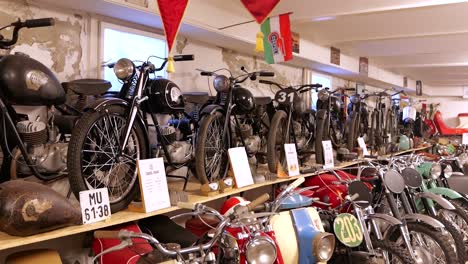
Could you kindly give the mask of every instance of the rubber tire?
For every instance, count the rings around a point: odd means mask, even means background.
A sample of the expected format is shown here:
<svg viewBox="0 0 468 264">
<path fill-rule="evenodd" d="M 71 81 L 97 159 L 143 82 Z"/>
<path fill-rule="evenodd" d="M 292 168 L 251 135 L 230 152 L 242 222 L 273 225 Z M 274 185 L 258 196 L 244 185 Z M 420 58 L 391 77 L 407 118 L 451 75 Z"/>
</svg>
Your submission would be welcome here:
<svg viewBox="0 0 468 264">
<path fill-rule="evenodd" d="M 441 216 L 436 216 L 434 218 L 440 221 L 445 227 L 445 228 L 449 234 L 450 233 L 454 241 L 457 252 L 458 259 L 460 264 L 464 264 L 465 262 L 466 247 L 463 241 L 463 236 L 458 230 L 454 223 L 451 222 Z"/>
<path fill-rule="evenodd" d="M 214 112 L 216 113 L 204 115 L 201 119 L 200 126 L 197 135 L 195 150 L 195 170 L 197 177 L 202 184 L 205 184 L 213 182 L 214 178 L 206 176 L 205 167 L 205 146 L 209 125 L 217 118 L 222 118 L 222 124 L 224 124 L 224 114 L 220 112 Z M 219 160 L 223 163 L 221 166 L 222 169 L 224 165 L 224 172 L 221 172 L 220 175 L 215 179 L 224 179 L 228 173 L 229 167 L 229 160 L 227 154 L 227 150 L 230 146 L 230 134 L 228 131 L 227 136 L 226 157 Z"/>
<path fill-rule="evenodd" d="M 348 123 L 347 145 L 347 147 L 349 151 L 353 151 L 354 149 L 355 144 L 356 146 L 357 134 L 358 134 L 357 127 L 360 124 L 357 124 L 358 120 L 358 114 L 357 116 L 356 112 L 353 112 Z"/>
<path fill-rule="evenodd" d="M 429 237 L 438 244 L 444 253 L 446 262 L 448 264 L 459 263 L 458 258 L 456 253 L 453 249 L 448 236 L 436 230 L 430 226 L 426 224 L 422 223 L 407 223 L 408 231 L 413 231 L 424 234 Z M 399 229 L 395 229 L 392 233 L 389 234 L 390 241 L 396 241 L 401 235 Z"/>
<path fill-rule="evenodd" d="M 467 202 L 462 199 L 453 199 L 449 201 L 454 205 L 455 209 L 455 213 L 458 214 L 466 223 L 468 227 L 468 202 Z M 465 245 L 465 260 L 468 261 L 468 243 L 466 244 Z M 464 230 L 467 232 L 468 232 L 468 230 Z"/>
<path fill-rule="evenodd" d="M 318 117 L 322 115 L 320 111 L 327 111 L 322 109 L 318 111 L 316 116 L 317 118 L 316 128 L 315 137 L 315 155 L 316 163 L 319 164 L 324 164 L 324 157 L 322 141 L 324 140 L 324 136 L 326 133 L 325 129 L 329 129 L 325 127 L 327 118 L 326 113 L 324 118 L 318 118 Z"/>
<path fill-rule="evenodd" d="M 102 113 L 92 110 L 83 114 L 77 122 L 74 128 L 68 145 L 67 160 L 68 175 L 70 186 L 76 198 L 79 199 L 79 192 L 82 191 L 88 190 L 85 182 L 81 174 L 82 148 L 85 139 L 89 129 L 102 115 Z M 125 209 L 137 195 L 139 191 L 139 181 L 136 179 L 129 193 L 120 202 L 114 203 L 110 203 L 112 213 Z M 138 140 L 140 143 L 140 159 L 147 159 L 147 142 L 145 139 L 145 129 L 139 122 L 135 121 L 134 123 L 134 127 Z M 125 117 L 127 114 L 126 108 L 118 105 L 109 105 L 105 114 L 114 112 Z"/>
<path fill-rule="evenodd" d="M 388 252 L 393 255 L 398 259 L 399 259 L 401 263 L 412 264 L 416 263 L 415 262 L 411 256 L 406 248 L 397 246 L 392 242 L 384 240 L 374 240 L 373 239 L 372 244 L 374 248 L 379 248 Z"/>
<path fill-rule="evenodd" d="M 269 171 L 272 173 L 276 173 L 277 171 L 277 167 L 278 159 L 276 151 L 276 136 L 281 125 L 286 122 L 287 117 L 287 113 L 286 112 L 282 110 L 277 110 L 274 115 L 272 119 L 267 141 L 267 158 Z M 287 143 L 289 142 L 285 142 L 283 143 Z"/>
</svg>

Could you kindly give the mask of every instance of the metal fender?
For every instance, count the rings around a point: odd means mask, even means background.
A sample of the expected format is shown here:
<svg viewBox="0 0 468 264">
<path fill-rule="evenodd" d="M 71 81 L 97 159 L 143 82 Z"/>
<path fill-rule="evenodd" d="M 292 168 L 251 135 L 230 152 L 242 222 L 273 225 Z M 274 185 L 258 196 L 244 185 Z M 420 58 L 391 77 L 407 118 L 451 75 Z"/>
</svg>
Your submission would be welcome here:
<svg viewBox="0 0 468 264">
<path fill-rule="evenodd" d="M 111 105 L 119 105 L 127 108 L 131 107 L 129 102 L 122 99 L 113 97 L 108 97 L 110 98 L 101 98 L 99 99 L 93 104 L 87 108 L 86 107 L 86 111 L 94 111 L 101 112 L 107 107 Z M 140 123 L 144 131 L 144 140 L 145 140 L 144 144 L 149 145 L 149 141 L 147 127 L 144 121 L 142 116 L 138 113 L 136 118 L 135 121 Z M 147 157 L 150 153 L 150 148 L 148 148 Z"/>
<path fill-rule="evenodd" d="M 463 198 L 463 196 L 459 193 L 456 191 L 449 188 L 443 187 L 435 187 L 431 188 L 428 188 L 427 191 L 435 194 L 444 196 L 449 198 L 450 199 L 456 199 Z"/>
<path fill-rule="evenodd" d="M 390 215 L 384 214 L 376 213 L 368 216 L 370 217 L 368 218 L 379 220 L 381 220 L 386 222 L 393 226 L 400 225 L 404 224 L 401 221 L 394 217 Z"/>
<path fill-rule="evenodd" d="M 202 108 L 200 112 L 200 116 L 202 116 L 208 114 L 212 114 L 217 111 L 225 112 L 222 106 L 215 104 L 211 104 Z"/>
<path fill-rule="evenodd" d="M 318 110 L 316 114 L 316 118 L 317 120 L 320 119 L 325 119 L 327 114 L 327 111 L 323 109 L 319 109 L 321 110 Z"/>
<path fill-rule="evenodd" d="M 450 210 L 455 210 L 455 208 L 448 200 L 441 196 L 441 195 L 429 192 L 421 192 L 416 194 L 416 198 L 423 198 L 430 199 L 437 203 L 445 209 Z"/>
<path fill-rule="evenodd" d="M 272 227 L 283 258 L 284 263 L 316 263 L 317 260 L 314 254 L 312 245 L 315 237 L 325 233 L 319 216 L 315 208 L 310 207 L 308 208 L 300 208 L 281 212 L 273 216 L 270 223 Z"/>
<path fill-rule="evenodd" d="M 413 223 L 422 222 L 431 226 L 434 228 L 444 228 L 444 225 L 439 221 L 427 215 L 419 214 L 415 213 L 417 214 L 407 214 L 402 216 L 403 220 L 407 221 L 405 222 Z"/>
</svg>

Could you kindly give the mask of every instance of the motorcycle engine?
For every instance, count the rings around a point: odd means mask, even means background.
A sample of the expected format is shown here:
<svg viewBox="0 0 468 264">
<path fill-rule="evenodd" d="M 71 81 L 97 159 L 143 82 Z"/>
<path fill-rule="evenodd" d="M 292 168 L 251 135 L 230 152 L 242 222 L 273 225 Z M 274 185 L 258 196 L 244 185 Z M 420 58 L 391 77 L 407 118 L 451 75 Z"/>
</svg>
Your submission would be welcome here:
<svg viewBox="0 0 468 264">
<path fill-rule="evenodd" d="M 17 130 L 24 143 L 32 161 L 34 162 L 39 172 L 44 173 L 58 173 L 63 171 L 66 169 L 67 157 L 67 143 L 62 143 L 57 141 L 58 132 L 56 128 L 49 128 L 46 123 L 39 121 L 27 121 L 21 121 L 17 123 Z M 16 158 L 20 160 L 17 164 L 17 172 L 24 174 L 31 174 L 29 167 L 25 165 L 25 161 L 21 155 Z"/>
<path fill-rule="evenodd" d="M 178 164 L 186 163 L 193 158 L 193 147 L 191 143 L 187 140 L 183 140 L 183 135 L 179 129 L 171 125 L 166 125 L 160 127 L 161 134 L 163 139 L 167 145 L 166 145 L 168 153 L 173 163 Z"/>
<path fill-rule="evenodd" d="M 306 143 L 306 138 L 302 133 L 302 127 L 300 123 L 296 121 L 293 121 L 293 125 L 294 133 L 296 136 L 297 145 L 298 149 L 299 150 L 303 149 Z"/>
<path fill-rule="evenodd" d="M 253 129 L 251 125 L 249 124 L 245 124 L 245 123 L 240 125 L 240 128 L 242 136 L 244 140 L 245 146 L 247 153 L 251 154 L 255 154 L 256 153 L 260 150 L 261 146 L 261 139 L 258 135 L 253 135 Z M 241 145 L 240 138 L 238 143 L 239 147 Z"/>
</svg>

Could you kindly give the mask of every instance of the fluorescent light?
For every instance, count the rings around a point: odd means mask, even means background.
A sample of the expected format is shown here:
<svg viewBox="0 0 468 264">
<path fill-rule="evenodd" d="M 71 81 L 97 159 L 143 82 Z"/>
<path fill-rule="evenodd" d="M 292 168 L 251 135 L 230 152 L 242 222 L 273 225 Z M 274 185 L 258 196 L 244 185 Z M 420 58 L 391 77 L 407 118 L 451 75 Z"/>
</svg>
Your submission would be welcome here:
<svg viewBox="0 0 468 264">
<path fill-rule="evenodd" d="M 332 20 L 336 19 L 336 16 L 328 16 L 324 17 L 321 17 L 313 18 L 312 21 L 325 21 Z"/>
</svg>

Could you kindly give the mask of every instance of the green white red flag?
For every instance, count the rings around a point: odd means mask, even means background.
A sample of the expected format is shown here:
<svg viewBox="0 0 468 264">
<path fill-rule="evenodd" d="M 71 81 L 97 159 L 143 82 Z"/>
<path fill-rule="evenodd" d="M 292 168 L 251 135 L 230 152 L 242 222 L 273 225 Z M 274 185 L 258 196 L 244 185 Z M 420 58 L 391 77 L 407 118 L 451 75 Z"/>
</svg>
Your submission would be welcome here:
<svg viewBox="0 0 468 264">
<path fill-rule="evenodd" d="M 289 14 L 283 14 L 278 16 L 274 16 L 266 19 L 261 26 L 261 30 L 263 34 L 263 38 L 264 52 L 265 60 L 270 64 L 291 60 L 293 58 L 292 51 L 292 39 L 290 27 L 290 23 Z"/>
</svg>

